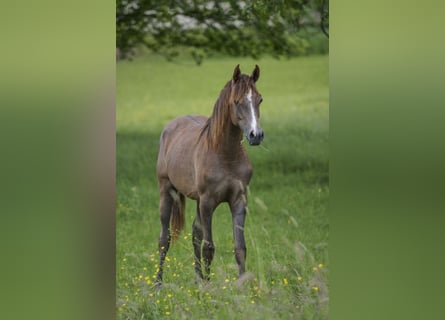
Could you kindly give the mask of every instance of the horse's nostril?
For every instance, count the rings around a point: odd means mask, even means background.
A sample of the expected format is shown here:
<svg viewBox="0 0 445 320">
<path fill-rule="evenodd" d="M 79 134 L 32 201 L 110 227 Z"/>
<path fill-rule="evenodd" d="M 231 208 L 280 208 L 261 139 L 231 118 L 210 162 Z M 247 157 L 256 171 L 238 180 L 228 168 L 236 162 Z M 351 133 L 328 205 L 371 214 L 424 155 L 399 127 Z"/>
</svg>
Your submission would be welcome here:
<svg viewBox="0 0 445 320">
<path fill-rule="evenodd" d="M 253 130 L 252 130 L 249 135 L 249 136 L 251 139 L 255 137 L 255 134 Z"/>
</svg>

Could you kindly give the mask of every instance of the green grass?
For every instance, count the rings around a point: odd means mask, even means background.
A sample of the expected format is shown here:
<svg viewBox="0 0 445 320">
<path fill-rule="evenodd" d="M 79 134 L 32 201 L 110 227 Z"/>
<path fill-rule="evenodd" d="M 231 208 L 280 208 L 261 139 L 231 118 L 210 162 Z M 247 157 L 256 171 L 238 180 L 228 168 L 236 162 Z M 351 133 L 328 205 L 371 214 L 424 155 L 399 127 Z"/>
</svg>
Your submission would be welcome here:
<svg viewBox="0 0 445 320">
<path fill-rule="evenodd" d="M 328 158 L 328 56 L 316 56 L 282 60 L 267 58 L 256 61 L 246 58 L 214 58 L 206 60 L 200 68 L 184 57 L 171 64 L 156 55 L 147 55 L 130 62 L 119 62 L 117 66 L 117 294 L 118 319 L 326 319 L 328 311 L 328 271 L 329 263 L 327 251 L 328 229 L 327 204 L 329 195 Z M 213 233 L 216 250 L 210 283 L 195 282 L 191 236 L 191 226 L 195 212 L 195 203 L 188 199 L 186 211 L 186 227 L 179 240 L 170 250 L 164 273 L 164 287 L 158 291 L 152 286 L 158 262 L 157 243 L 160 227 L 158 207 L 159 202 L 155 168 L 159 135 L 164 125 L 175 117 L 191 113 L 210 115 L 220 91 L 239 62 L 244 73 L 250 74 L 256 62 L 261 67 L 261 74 L 257 87 L 264 99 L 261 108 L 261 124 L 265 132 L 264 147 L 247 147 L 254 169 L 254 174 L 250 186 L 248 215 L 246 220 L 247 264 L 248 278 L 241 287 L 236 284 L 237 269 L 233 254 L 231 215 L 225 203 L 216 209 L 213 221 Z"/>
</svg>

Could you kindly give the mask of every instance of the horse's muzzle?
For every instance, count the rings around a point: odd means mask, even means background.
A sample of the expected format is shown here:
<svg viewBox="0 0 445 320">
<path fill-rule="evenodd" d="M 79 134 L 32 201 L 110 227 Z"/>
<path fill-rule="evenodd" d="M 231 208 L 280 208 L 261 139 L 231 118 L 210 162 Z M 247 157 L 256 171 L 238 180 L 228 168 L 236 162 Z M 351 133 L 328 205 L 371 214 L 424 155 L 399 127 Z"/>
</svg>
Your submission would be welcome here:
<svg viewBox="0 0 445 320">
<path fill-rule="evenodd" d="M 248 140 L 250 145 L 258 145 L 263 141 L 264 137 L 264 131 L 261 129 L 260 128 L 257 132 L 251 131 L 247 137 Z"/>
</svg>

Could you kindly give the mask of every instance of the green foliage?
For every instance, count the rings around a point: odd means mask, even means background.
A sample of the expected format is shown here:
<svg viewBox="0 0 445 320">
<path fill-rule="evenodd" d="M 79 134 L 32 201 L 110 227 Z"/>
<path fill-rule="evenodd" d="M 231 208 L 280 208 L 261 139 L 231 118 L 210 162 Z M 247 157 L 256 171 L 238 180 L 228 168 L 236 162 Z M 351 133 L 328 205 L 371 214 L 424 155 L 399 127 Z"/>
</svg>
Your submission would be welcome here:
<svg viewBox="0 0 445 320">
<path fill-rule="evenodd" d="M 116 228 L 117 292 L 117 319 L 327 319 L 329 262 L 327 251 L 328 229 L 327 204 L 329 195 L 328 176 L 328 59 L 325 55 L 278 60 L 266 56 L 257 62 L 249 58 L 209 58 L 199 69 L 190 58 L 186 59 L 181 55 L 176 58 L 177 63 L 168 63 L 160 56 L 154 54 L 136 58 L 132 63 L 125 61 L 117 65 L 117 224 Z M 220 91 L 239 62 L 244 73 L 250 73 L 256 62 L 261 67 L 261 77 L 257 85 L 264 99 L 261 112 L 261 124 L 265 132 L 265 139 L 261 147 L 247 147 L 255 172 L 250 187 L 248 213 L 245 229 L 248 255 L 246 268 L 250 275 L 241 287 L 236 283 L 237 269 L 234 257 L 231 217 L 228 207 L 222 204 L 214 214 L 213 233 L 216 249 L 210 284 L 195 282 L 191 236 L 191 226 L 195 211 L 195 202 L 188 200 L 186 210 L 186 227 L 179 240 L 169 251 L 164 274 L 164 288 L 156 291 L 152 283 L 158 260 L 157 243 L 160 229 L 159 214 L 159 199 L 155 170 L 159 135 L 164 125 L 175 117 L 186 114 L 210 114 Z"/>
<path fill-rule="evenodd" d="M 198 64 L 212 52 L 218 52 L 234 56 L 249 56 L 257 59 L 266 53 L 276 57 L 281 56 L 293 56 L 306 54 L 310 43 L 304 37 L 304 33 L 307 28 L 311 28 L 321 34 L 320 19 L 325 16 L 328 9 L 327 1 L 292 0 L 284 1 L 229 1 L 225 2 L 196 0 L 192 1 L 173 1 L 117 0 L 116 17 L 116 45 L 124 56 L 132 49 L 142 44 L 155 52 L 160 52 L 170 60 L 178 53 L 178 47 L 191 48 L 190 53 Z"/>
</svg>

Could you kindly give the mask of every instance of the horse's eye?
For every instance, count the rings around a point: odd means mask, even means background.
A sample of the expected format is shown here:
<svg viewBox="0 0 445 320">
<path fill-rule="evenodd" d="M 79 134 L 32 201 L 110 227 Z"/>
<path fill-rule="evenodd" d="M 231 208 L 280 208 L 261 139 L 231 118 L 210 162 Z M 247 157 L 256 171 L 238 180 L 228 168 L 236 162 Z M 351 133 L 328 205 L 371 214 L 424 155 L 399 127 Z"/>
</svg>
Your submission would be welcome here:
<svg viewBox="0 0 445 320">
<path fill-rule="evenodd" d="M 263 98 L 261 96 L 259 103 L 260 105 L 263 101 Z"/>
</svg>

